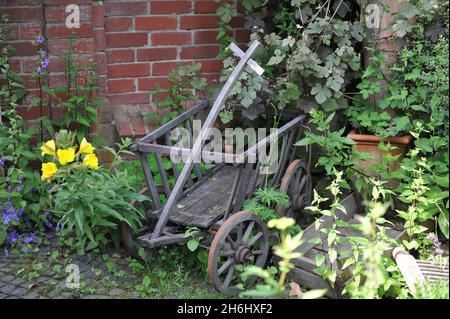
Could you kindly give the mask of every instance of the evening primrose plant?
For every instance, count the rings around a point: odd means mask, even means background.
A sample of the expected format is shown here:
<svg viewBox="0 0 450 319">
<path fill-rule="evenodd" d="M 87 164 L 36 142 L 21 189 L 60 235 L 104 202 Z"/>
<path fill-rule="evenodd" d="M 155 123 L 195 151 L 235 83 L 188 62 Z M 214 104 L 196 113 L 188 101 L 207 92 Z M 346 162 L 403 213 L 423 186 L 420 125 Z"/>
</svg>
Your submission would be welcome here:
<svg viewBox="0 0 450 319">
<path fill-rule="evenodd" d="M 96 148 L 84 138 L 78 147 L 75 143 L 76 137 L 74 133 L 62 129 L 53 140 L 48 141 L 42 145 L 41 149 L 44 160 L 41 178 L 49 183 L 49 192 L 52 202 L 52 206 L 49 210 L 58 218 L 58 225 L 60 241 L 65 245 L 76 249 L 79 254 L 83 254 L 87 251 L 95 249 L 112 241 L 118 246 L 119 240 L 118 225 L 123 222 L 128 224 L 132 229 L 137 229 L 144 214 L 130 204 L 133 200 L 140 201 L 147 200 L 146 196 L 138 195 L 138 190 L 134 187 L 131 179 L 126 170 L 114 169 L 108 169 L 99 165 L 99 161 L 94 152 Z M 113 162 L 118 163 L 120 157 L 126 148 L 119 145 L 119 151 L 113 153 L 116 158 Z"/>
<path fill-rule="evenodd" d="M 42 163 L 42 172 L 41 179 L 49 181 L 59 173 L 64 174 L 84 167 L 94 170 L 98 170 L 98 159 L 94 152 L 95 148 L 84 137 L 82 140 L 77 151 L 74 145 L 75 135 L 67 130 L 61 130 L 56 136 L 56 143 L 53 139 L 48 141 L 41 146 L 41 154 L 44 159 L 50 157 L 52 161 Z"/>
</svg>

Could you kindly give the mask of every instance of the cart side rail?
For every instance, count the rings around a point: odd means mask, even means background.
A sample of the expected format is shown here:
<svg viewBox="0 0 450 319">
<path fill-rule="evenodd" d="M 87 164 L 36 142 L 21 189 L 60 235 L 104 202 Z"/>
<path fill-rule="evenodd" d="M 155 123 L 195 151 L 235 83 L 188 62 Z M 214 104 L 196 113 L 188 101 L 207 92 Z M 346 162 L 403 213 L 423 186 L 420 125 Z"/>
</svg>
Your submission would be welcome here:
<svg viewBox="0 0 450 319">
<path fill-rule="evenodd" d="M 138 142 L 147 143 L 151 143 L 155 142 L 158 138 L 162 137 L 170 133 L 171 130 L 180 126 L 184 124 L 188 121 L 197 116 L 204 110 L 210 106 L 207 100 L 203 100 L 188 110 L 182 113 L 174 119 L 170 121 L 138 140 Z M 136 146 L 132 146 L 136 149 L 137 150 Z"/>
</svg>

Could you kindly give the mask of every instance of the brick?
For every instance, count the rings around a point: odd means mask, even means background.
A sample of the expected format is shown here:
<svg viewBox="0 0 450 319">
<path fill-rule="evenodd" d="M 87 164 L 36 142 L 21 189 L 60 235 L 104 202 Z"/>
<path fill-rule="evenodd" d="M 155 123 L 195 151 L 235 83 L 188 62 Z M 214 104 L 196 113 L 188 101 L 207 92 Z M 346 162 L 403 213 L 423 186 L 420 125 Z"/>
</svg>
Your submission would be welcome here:
<svg viewBox="0 0 450 319">
<path fill-rule="evenodd" d="M 218 7 L 220 7 L 220 3 L 217 3 L 213 1 L 207 0 L 209 1 L 198 1 L 198 0 L 195 2 L 194 13 L 201 14 L 216 13 Z"/>
<path fill-rule="evenodd" d="M 98 51 L 104 51 L 106 48 L 106 35 L 103 28 L 95 28 L 94 31 L 93 38 L 94 36 L 95 50 Z"/>
<path fill-rule="evenodd" d="M 204 15 L 200 17 L 196 15 L 192 15 L 190 16 L 184 16 L 180 17 L 180 29 L 185 29 L 189 30 L 196 29 L 211 29 L 218 28 L 219 18 L 218 16 L 214 15 Z"/>
<path fill-rule="evenodd" d="M 161 45 L 187 45 L 192 43 L 192 36 L 190 32 L 152 32 L 151 37 L 152 45 L 156 46 Z"/>
<path fill-rule="evenodd" d="M 145 63 L 131 63 L 129 64 L 123 64 L 109 65 L 108 68 L 108 75 L 110 78 L 114 78 L 133 77 L 146 76 L 150 75 L 150 71 L 149 64 Z"/>
<path fill-rule="evenodd" d="M 155 62 L 152 66 L 152 75 L 154 76 L 163 75 L 167 75 L 180 63 L 176 62 Z"/>
<path fill-rule="evenodd" d="M 135 90 L 134 79 L 121 79 L 119 80 L 110 80 L 108 81 L 108 85 L 109 93 L 119 93 L 134 92 Z"/>
<path fill-rule="evenodd" d="M 102 75 L 106 75 L 107 71 L 107 67 L 106 54 L 103 52 L 99 52 L 94 55 L 95 60 L 96 64 L 95 70 L 96 69 L 97 74 Z"/>
<path fill-rule="evenodd" d="M 4 14 L 7 14 L 9 18 L 9 22 L 24 22 L 39 21 L 41 16 L 41 12 L 39 7 L 28 7 L 4 8 L 0 7 L 0 16 Z"/>
<path fill-rule="evenodd" d="M 19 39 L 19 28 L 18 26 L 10 25 L 9 27 L 8 25 L 7 38 L 9 40 L 15 40 Z"/>
<path fill-rule="evenodd" d="M 66 39 L 50 39 L 48 42 L 48 49 L 50 53 L 54 55 L 58 55 L 65 54 L 70 44 L 70 40 Z M 76 44 L 74 47 L 74 51 L 78 53 L 90 53 L 94 51 L 94 40 L 91 38 L 84 39 L 78 39 Z"/>
<path fill-rule="evenodd" d="M 19 32 L 21 40 L 22 39 L 33 39 L 38 37 L 41 32 L 41 28 L 40 25 L 21 25 L 19 28 Z"/>
<path fill-rule="evenodd" d="M 59 57 L 55 56 L 50 56 L 50 60 L 49 69 L 50 72 L 64 72 L 65 64 L 63 60 Z M 34 58 L 34 62 L 36 63 L 36 61 Z"/>
<path fill-rule="evenodd" d="M 22 59 L 22 72 L 27 73 L 31 73 L 35 71 L 37 67 L 37 59 L 33 57 L 32 58 L 28 58 Z M 52 61 L 51 59 L 50 61 Z M 64 71 L 64 68 L 63 69 Z"/>
<path fill-rule="evenodd" d="M 248 40 L 249 42 L 251 32 L 245 29 L 241 29 L 243 30 L 235 30 L 235 38 L 237 42 L 242 43 L 248 43 Z"/>
<path fill-rule="evenodd" d="M 145 30 L 149 31 L 154 30 L 171 30 L 176 29 L 177 25 L 177 17 L 161 16 L 151 16 L 147 17 L 135 17 L 135 26 L 136 30 Z"/>
<path fill-rule="evenodd" d="M 161 88 L 167 88 L 169 87 L 169 83 L 167 77 L 160 77 L 158 78 L 153 77 L 149 78 L 139 78 L 138 81 L 138 90 L 141 91 L 152 91 L 156 90 L 158 84 Z"/>
<path fill-rule="evenodd" d="M 95 26 L 98 27 L 103 27 L 105 24 L 105 19 L 106 21 L 105 14 L 105 9 L 103 4 L 99 2 L 95 2 L 92 6 L 92 20 Z"/>
<path fill-rule="evenodd" d="M 109 47 L 123 47 L 142 46 L 147 45 L 147 42 L 148 38 L 147 33 L 118 33 L 116 34 L 107 34 L 106 37 L 106 45 Z"/>
<path fill-rule="evenodd" d="M 152 1 L 150 2 L 151 6 L 150 13 L 153 14 L 173 14 L 190 13 L 191 11 L 191 1 Z"/>
<path fill-rule="evenodd" d="M 245 24 L 245 20 L 244 16 L 236 16 L 238 17 L 234 17 L 230 22 L 230 26 L 233 28 L 244 28 Z"/>
<path fill-rule="evenodd" d="M 65 12 L 65 6 L 48 6 L 50 7 L 46 7 L 46 20 L 53 23 L 54 22 L 60 22 L 65 21 L 67 17 L 70 13 Z M 80 10 L 80 16 L 81 24 L 83 24 L 83 22 L 90 21 L 92 20 L 92 13 L 91 6 L 85 5 L 81 5 L 79 6 Z"/>
<path fill-rule="evenodd" d="M 21 60 L 17 59 L 10 59 L 9 62 L 11 69 L 16 72 L 20 72 L 20 66 Z"/>
<path fill-rule="evenodd" d="M 208 30 L 206 31 L 195 31 L 194 34 L 194 43 L 197 44 L 211 44 L 218 43 L 217 38 L 218 31 L 214 30 L 215 31 Z"/>
<path fill-rule="evenodd" d="M 105 27 L 105 31 L 107 32 L 122 31 L 128 31 L 132 29 L 132 18 L 130 17 L 117 17 L 115 18 L 109 18 L 106 20 Z"/>
<path fill-rule="evenodd" d="M 66 83 L 66 78 L 64 74 L 50 74 L 49 77 L 49 86 L 52 87 L 64 86 Z"/>
<path fill-rule="evenodd" d="M 134 50 L 130 49 L 119 49 L 117 50 L 111 50 L 107 52 L 107 62 L 110 63 L 134 62 L 134 58 L 135 54 L 134 55 Z"/>
<path fill-rule="evenodd" d="M 177 49 L 176 47 L 173 47 L 169 48 L 152 48 L 138 49 L 137 52 L 137 61 L 154 61 L 173 60 L 177 58 Z"/>
<path fill-rule="evenodd" d="M 201 63 L 202 65 L 201 72 L 208 73 L 216 73 L 220 72 L 223 67 L 223 64 L 221 60 L 204 60 L 200 61 L 194 61 L 197 63 Z"/>
<path fill-rule="evenodd" d="M 5 4 L 8 5 L 36 5 L 41 3 L 41 1 L 39 0 L 3 0 L 3 4 L 2 2 L 1 5 Z"/>
<path fill-rule="evenodd" d="M 121 123 L 116 123 L 116 127 L 119 135 L 123 137 L 124 136 L 133 136 L 132 130 L 130 124 L 131 123 L 125 122 Z"/>
<path fill-rule="evenodd" d="M 59 5 L 76 4 L 80 5 L 81 4 L 89 4 L 93 1 L 89 0 L 44 0 L 45 5 L 46 4 Z"/>
<path fill-rule="evenodd" d="M 212 58 L 217 56 L 220 50 L 220 48 L 217 44 L 212 46 L 202 46 L 184 47 L 181 49 L 180 58 L 183 59 L 191 59 L 208 58 Z"/>
<path fill-rule="evenodd" d="M 12 56 L 31 56 L 36 54 L 37 52 L 37 47 L 33 45 L 30 41 L 25 41 L 27 42 L 17 42 L 12 44 L 12 45 L 15 49 L 16 50 L 12 50 Z"/>
<path fill-rule="evenodd" d="M 144 15 L 148 15 L 147 1 L 131 1 L 123 2 L 107 1 L 105 4 L 105 11 L 107 16 L 125 16 Z"/>
<path fill-rule="evenodd" d="M 149 103 L 149 94 L 145 93 L 127 93 L 123 94 L 113 94 L 109 97 L 111 104 L 117 105 L 124 104 L 134 104 Z"/>
<path fill-rule="evenodd" d="M 91 37 L 93 34 L 93 25 L 90 23 L 83 23 L 85 24 L 80 24 L 80 28 L 78 28 L 70 29 L 65 26 L 65 24 L 51 24 L 47 25 L 47 34 L 49 38 L 65 38 L 69 37 L 73 34 L 76 37 Z"/>
</svg>

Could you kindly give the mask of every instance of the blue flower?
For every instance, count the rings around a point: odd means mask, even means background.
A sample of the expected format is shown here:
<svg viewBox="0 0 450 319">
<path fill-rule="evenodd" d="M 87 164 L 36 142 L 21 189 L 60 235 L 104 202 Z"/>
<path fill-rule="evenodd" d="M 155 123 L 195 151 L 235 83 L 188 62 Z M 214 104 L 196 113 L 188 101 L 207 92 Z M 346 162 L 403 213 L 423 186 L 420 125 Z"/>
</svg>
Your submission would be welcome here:
<svg viewBox="0 0 450 319">
<path fill-rule="evenodd" d="M 37 73 L 42 73 L 42 68 L 40 67 L 37 68 Z"/>
<path fill-rule="evenodd" d="M 22 192 L 22 191 L 24 188 L 24 184 L 19 184 L 21 185 L 17 186 L 15 190 L 17 191 L 15 192 Z"/>
<path fill-rule="evenodd" d="M 47 56 L 47 52 L 44 50 L 43 49 L 40 53 L 40 57 L 43 59 Z"/>
<path fill-rule="evenodd" d="M 0 167 L 3 167 L 4 165 L 4 161 L 1 155 L 0 156 Z"/>
<path fill-rule="evenodd" d="M 38 43 L 41 44 L 45 42 L 45 38 L 41 35 L 40 35 L 37 40 Z"/>
<path fill-rule="evenodd" d="M 41 68 L 44 69 L 48 68 L 50 61 L 49 63 L 49 59 L 44 59 L 41 63 Z"/>
<path fill-rule="evenodd" d="M 28 244 L 35 241 L 35 236 L 32 232 L 28 237 L 24 239 L 24 241 L 27 245 Z"/>
<path fill-rule="evenodd" d="M 49 221 L 45 221 L 44 224 L 46 227 L 51 228 L 53 227 L 52 223 Z"/>
</svg>

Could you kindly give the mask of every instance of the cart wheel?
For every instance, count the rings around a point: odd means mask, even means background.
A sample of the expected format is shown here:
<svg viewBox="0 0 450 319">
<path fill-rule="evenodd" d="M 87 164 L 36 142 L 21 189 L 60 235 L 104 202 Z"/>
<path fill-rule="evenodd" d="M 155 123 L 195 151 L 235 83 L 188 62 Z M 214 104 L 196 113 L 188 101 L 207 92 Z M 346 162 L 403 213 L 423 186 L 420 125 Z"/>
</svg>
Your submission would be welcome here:
<svg viewBox="0 0 450 319">
<path fill-rule="evenodd" d="M 238 295 L 240 291 L 236 286 L 238 283 L 242 283 L 239 273 L 241 267 L 248 265 L 255 265 L 261 267 L 265 266 L 269 250 L 269 238 L 267 226 L 257 215 L 249 211 L 241 211 L 233 215 L 225 221 L 214 236 L 209 252 L 208 261 L 208 274 L 210 283 L 219 291 L 228 295 Z M 252 278 L 243 283 L 251 285 L 256 279 Z"/>
<path fill-rule="evenodd" d="M 305 207 L 310 206 L 312 198 L 312 179 L 303 162 L 299 158 L 290 163 L 282 179 L 280 187 L 280 191 L 288 194 L 291 200 L 290 206 L 286 207 L 279 205 L 277 207 L 277 211 L 280 216 L 290 217 L 297 219 L 302 213 Z"/>
<path fill-rule="evenodd" d="M 152 231 L 154 227 L 154 221 L 146 220 L 142 226 L 137 232 L 130 227 L 127 223 L 123 222 L 121 224 L 121 230 L 122 240 L 126 249 L 127 253 L 131 256 L 137 259 L 142 259 L 147 260 L 150 256 L 149 252 L 146 251 L 144 258 L 139 256 L 138 252 L 141 247 L 136 240 L 139 236 Z M 134 208 L 143 209 L 147 212 L 150 210 L 150 205 L 147 201 L 145 202 L 139 202 L 135 200 L 131 202 Z M 141 196 L 147 193 L 148 188 L 144 187 L 139 193 Z"/>
</svg>

